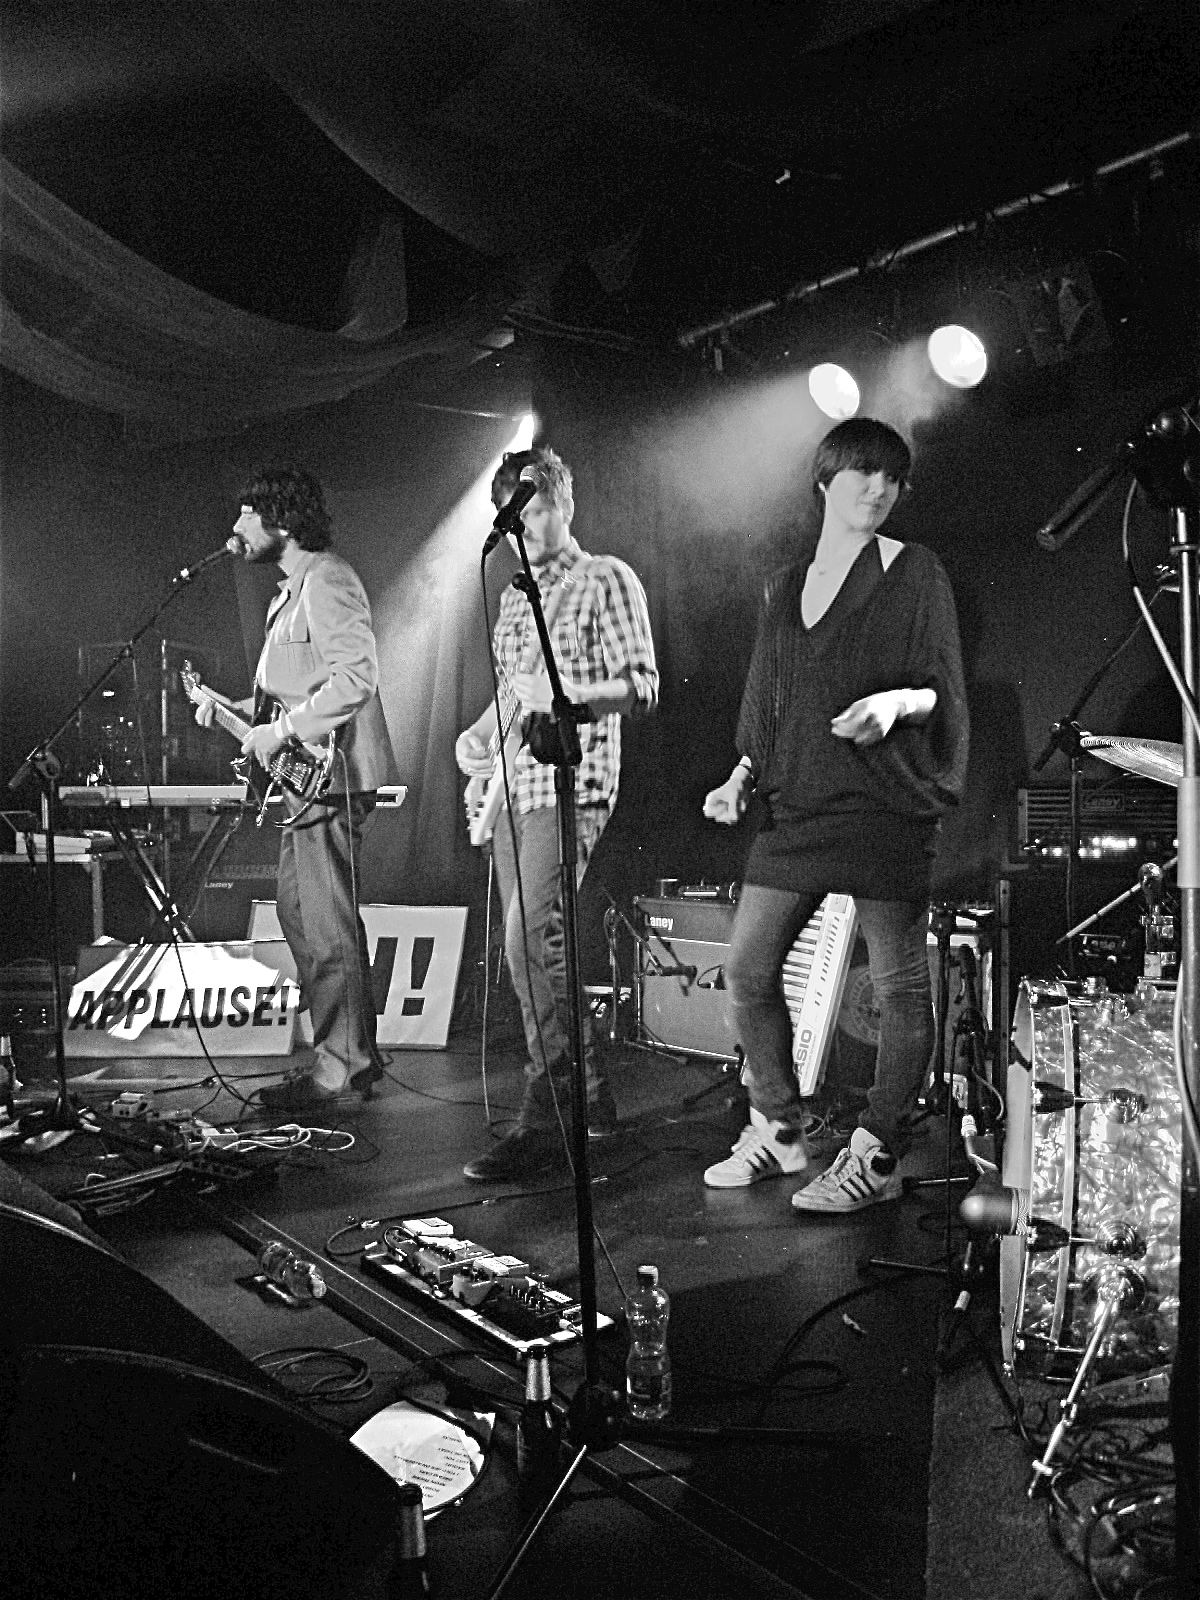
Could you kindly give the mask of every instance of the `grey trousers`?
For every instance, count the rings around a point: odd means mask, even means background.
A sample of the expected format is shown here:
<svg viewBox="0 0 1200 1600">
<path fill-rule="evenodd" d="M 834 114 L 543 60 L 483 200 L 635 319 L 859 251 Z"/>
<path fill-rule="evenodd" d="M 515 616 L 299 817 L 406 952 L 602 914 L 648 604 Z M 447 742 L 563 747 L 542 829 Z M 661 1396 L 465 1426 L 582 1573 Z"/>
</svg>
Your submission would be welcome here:
<svg viewBox="0 0 1200 1600">
<path fill-rule="evenodd" d="M 493 857 L 505 921 L 505 955 L 521 1009 L 529 1060 L 526 1066 L 526 1090 L 518 1124 L 524 1127 L 554 1127 L 557 1123 L 546 1077 L 547 1070 L 565 1081 L 570 1067 L 569 1015 L 560 885 L 557 805 L 552 805 L 514 817 L 511 828 L 507 811 L 498 818 L 493 839 Z M 576 814 L 576 881 L 581 881 L 593 850 L 607 822 L 607 812 L 597 807 L 578 807 Z M 596 1070 L 589 1029 L 585 1028 L 585 1063 L 589 1104 L 595 1100 L 601 1081 Z M 520 869 L 522 897 L 516 891 L 516 863 Z"/>
<path fill-rule="evenodd" d="M 283 830 L 276 903 L 281 927 L 297 966 L 303 1003 L 309 1007 L 319 1068 L 326 1067 L 325 1077 L 336 1077 L 341 1066 L 352 1075 L 377 1062 L 376 1019 L 367 940 L 359 912 L 351 863 L 357 872 L 363 829 L 375 806 L 374 792 L 335 796 L 313 806 L 296 824 Z"/>
</svg>

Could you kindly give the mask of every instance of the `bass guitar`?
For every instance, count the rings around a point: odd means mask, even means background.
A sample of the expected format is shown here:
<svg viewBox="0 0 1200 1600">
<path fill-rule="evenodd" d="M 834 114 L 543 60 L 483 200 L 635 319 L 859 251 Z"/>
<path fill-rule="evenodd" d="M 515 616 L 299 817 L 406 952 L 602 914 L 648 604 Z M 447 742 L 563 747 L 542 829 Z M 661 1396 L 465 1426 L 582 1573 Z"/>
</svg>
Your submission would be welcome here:
<svg viewBox="0 0 1200 1600">
<path fill-rule="evenodd" d="M 464 802 L 469 840 L 472 846 L 480 848 L 492 838 L 496 822 L 505 804 L 505 771 L 510 773 L 524 737 L 519 700 L 506 694 L 503 698 L 503 712 L 500 723 L 490 739 L 488 749 L 494 763 L 490 777 L 477 776 L 469 778 L 464 795 Z"/>
<path fill-rule="evenodd" d="M 337 750 L 336 735 L 331 733 L 324 741 L 312 744 L 291 738 L 270 760 L 267 767 L 272 787 L 278 786 L 302 804 L 300 809 L 291 814 L 288 821 L 293 824 L 315 803 L 324 798 L 331 787 Z M 185 661 L 181 669 L 181 680 L 188 698 L 196 704 L 211 706 L 217 723 L 241 742 L 245 739 L 255 725 L 242 717 L 201 682 L 190 661 Z M 235 771 L 240 764 L 234 761 Z"/>
</svg>

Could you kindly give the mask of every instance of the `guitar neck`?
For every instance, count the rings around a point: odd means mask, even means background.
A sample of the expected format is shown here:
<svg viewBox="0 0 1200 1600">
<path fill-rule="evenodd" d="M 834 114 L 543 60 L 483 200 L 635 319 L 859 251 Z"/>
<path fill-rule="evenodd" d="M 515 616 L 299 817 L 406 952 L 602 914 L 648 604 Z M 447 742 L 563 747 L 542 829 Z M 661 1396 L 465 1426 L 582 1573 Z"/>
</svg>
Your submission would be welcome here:
<svg viewBox="0 0 1200 1600">
<path fill-rule="evenodd" d="M 244 740 L 251 729 L 252 724 L 240 717 L 229 708 L 214 699 L 210 701 L 214 711 L 214 718 L 220 726 L 240 740 Z"/>
</svg>

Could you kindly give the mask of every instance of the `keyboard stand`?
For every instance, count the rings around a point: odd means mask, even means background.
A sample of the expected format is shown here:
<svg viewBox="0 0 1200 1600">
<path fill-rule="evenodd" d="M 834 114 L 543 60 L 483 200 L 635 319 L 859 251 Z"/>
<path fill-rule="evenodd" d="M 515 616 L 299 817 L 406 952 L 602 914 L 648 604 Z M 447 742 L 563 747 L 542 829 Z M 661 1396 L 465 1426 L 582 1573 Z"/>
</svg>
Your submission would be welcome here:
<svg viewBox="0 0 1200 1600">
<path fill-rule="evenodd" d="M 106 823 L 154 911 L 150 934 L 154 935 L 160 923 L 167 929 L 170 938 L 195 943 L 195 937 L 158 869 L 138 838 L 128 813 L 119 808 L 113 808 L 106 816 Z"/>
</svg>

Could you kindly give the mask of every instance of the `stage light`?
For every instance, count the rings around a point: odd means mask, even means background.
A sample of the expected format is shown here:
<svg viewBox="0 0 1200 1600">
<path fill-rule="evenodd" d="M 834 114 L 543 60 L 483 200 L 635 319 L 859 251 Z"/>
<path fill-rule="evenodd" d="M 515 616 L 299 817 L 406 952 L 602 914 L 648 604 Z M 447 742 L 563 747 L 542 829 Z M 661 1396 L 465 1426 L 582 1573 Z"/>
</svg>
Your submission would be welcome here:
<svg viewBox="0 0 1200 1600">
<path fill-rule="evenodd" d="M 808 378 L 809 392 L 814 402 L 824 414 L 837 421 L 852 417 L 857 412 L 860 401 L 859 388 L 851 374 L 842 367 L 833 363 L 821 363 L 811 369 Z"/>
<path fill-rule="evenodd" d="M 521 416 L 516 433 L 508 446 L 508 450 L 517 451 L 528 449 L 532 446 L 537 429 L 537 419 L 534 413 L 530 412 Z"/>
<path fill-rule="evenodd" d="M 955 323 L 938 327 L 930 336 L 927 347 L 930 363 L 938 376 L 949 385 L 960 388 L 971 388 L 981 382 L 987 371 L 987 353 L 980 339 L 968 329 Z"/>
</svg>

